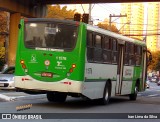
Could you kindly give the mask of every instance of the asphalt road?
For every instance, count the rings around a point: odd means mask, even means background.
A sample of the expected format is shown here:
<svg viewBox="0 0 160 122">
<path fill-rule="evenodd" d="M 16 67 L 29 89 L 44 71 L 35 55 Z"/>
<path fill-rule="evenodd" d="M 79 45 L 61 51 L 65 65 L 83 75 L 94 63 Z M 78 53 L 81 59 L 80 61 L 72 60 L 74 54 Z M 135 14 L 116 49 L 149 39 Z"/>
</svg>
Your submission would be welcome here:
<svg viewBox="0 0 160 122">
<path fill-rule="evenodd" d="M 104 106 L 98 105 L 95 101 L 85 100 L 84 100 L 80 98 L 76 98 L 68 97 L 66 102 L 64 103 L 51 103 L 46 99 L 46 95 L 45 94 L 41 95 L 29 95 L 21 92 L 7 91 L 0 91 L 0 113 L 15 113 L 19 114 L 26 113 L 26 114 L 31 113 L 35 114 L 39 113 L 61 113 L 59 114 L 52 114 L 50 118 L 54 118 L 53 116 L 56 116 L 55 117 L 54 121 L 63 121 L 61 122 L 66 121 L 66 117 L 69 122 L 75 121 L 78 122 L 82 120 L 83 117 L 84 118 L 83 120 L 96 122 L 94 121 L 106 121 L 106 116 L 112 116 L 111 119 L 107 119 L 107 121 L 117 122 L 121 122 L 121 121 L 120 117 L 121 113 L 125 113 L 121 115 L 124 116 L 132 114 L 138 115 L 142 113 L 152 114 L 156 113 L 160 113 L 160 86 L 158 86 L 154 83 L 150 83 L 150 88 L 145 91 L 138 94 L 138 97 L 136 101 L 130 101 L 128 97 L 116 97 L 111 99 L 109 105 Z M 19 111 L 18 112 L 16 108 L 20 106 L 24 106 L 26 105 L 33 105 L 28 109 Z M 155 118 L 151 118 L 153 119 L 140 119 L 141 121 L 148 122 L 152 121 L 153 122 L 159 120 Z M 135 119 L 128 119 L 124 118 L 122 122 L 133 122 L 137 120 L 137 118 Z M 71 120 L 70 119 L 70 118 L 76 118 Z M 63 116 L 61 116 L 62 114 L 63 112 Z M 78 113 L 82 113 L 81 115 Z M 114 113 L 111 115 L 109 114 Z"/>
</svg>

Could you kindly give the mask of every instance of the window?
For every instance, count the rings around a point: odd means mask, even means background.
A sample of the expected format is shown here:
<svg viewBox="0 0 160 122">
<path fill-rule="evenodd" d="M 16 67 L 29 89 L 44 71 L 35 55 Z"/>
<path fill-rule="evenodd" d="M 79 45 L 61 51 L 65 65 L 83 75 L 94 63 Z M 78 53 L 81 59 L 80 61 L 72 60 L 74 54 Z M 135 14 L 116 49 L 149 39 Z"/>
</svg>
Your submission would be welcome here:
<svg viewBox="0 0 160 122">
<path fill-rule="evenodd" d="M 107 50 L 111 49 L 111 41 L 109 37 L 107 36 L 106 35 L 103 39 L 103 48 Z"/>
<path fill-rule="evenodd" d="M 134 44 L 130 43 L 129 44 L 129 65 L 135 65 L 135 61 L 134 52 Z"/>
<path fill-rule="evenodd" d="M 93 43 L 92 39 L 93 41 L 92 37 L 92 33 L 90 32 L 88 32 L 87 35 L 87 46 L 91 46 L 90 47 L 94 44 L 91 43 Z"/>
<path fill-rule="evenodd" d="M 117 45 L 118 47 L 117 43 L 117 40 L 116 39 L 112 39 L 112 63 L 117 64 L 118 60 L 118 50 Z"/>
<path fill-rule="evenodd" d="M 106 36 L 103 38 L 103 62 L 108 63 L 112 62 L 111 61 L 111 51 L 112 53 L 111 48 L 111 41 L 110 37 Z"/>
<path fill-rule="evenodd" d="M 99 35 L 95 35 L 95 47 L 97 48 L 101 48 L 101 36 Z"/>
<path fill-rule="evenodd" d="M 141 57 L 142 53 L 142 47 L 137 45 L 135 47 L 135 58 L 136 66 L 139 66 L 141 64 L 142 56 Z"/>
<path fill-rule="evenodd" d="M 102 40 L 102 37 L 100 35 L 96 34 L 94 34 L 95 39 L 94 42 L 95 42 L 94 45 L 95 43 L 94 48 L 94 61 L 97 62 L 102 62 L 102 45 L 101 47 L 102 43 L 101 44 Z"/>
<path fill-rule="evenodd" d="M 76 43 L 77 36 L 78 32 L 78 28 L 79 27 L 64 23 L 50 22 L 51 23 L 43 22 L 37 22 L 33 23 L 29 22 L 25 24 L 25 41 L 24 39 L 25 47 L 27 48 L 31 48 L 33 49 L 38 47 L 39 48 L 49 48 L 58 49 L 71 50 L 75 47 Z"/>
<path fill-rule="evenodd" d="M 127 65 L 135 65 L 134 51 L 134 44 L 130 43 L 131 42 L 126 42 L 125 47 L 125 57 L 124 64 Z"/>
<path fill-rule="evenodd" d="M 126 42 L 125 47 L 125 51 L 124 64 L 126 65 L 130 65 L 128 66 L 133 65 L 139 66 L 141 64 L 141 60 L 142 56 L 141 57 L 142 53 L 142 47 L 129 42 Z"/>
<path fill-rule="evenodd" d="M 108 63 L 117 64 L 118 62 L 118 44 L 116 39 L 108 36 L 106 35 L 105 35 L 95 32 L 88 31 L 87 34 L 87 59 L 89 62 L 104 63 Z"/>
<path fill-rule="evenodd" d="M 93 33 L 92 32 L 88 32 L 87 35 L 87 58 L 89 61 L 93 61 L 93 55 L 94 57 L 93 48 L 94 50 L 93 43 Z"/>
</svg>

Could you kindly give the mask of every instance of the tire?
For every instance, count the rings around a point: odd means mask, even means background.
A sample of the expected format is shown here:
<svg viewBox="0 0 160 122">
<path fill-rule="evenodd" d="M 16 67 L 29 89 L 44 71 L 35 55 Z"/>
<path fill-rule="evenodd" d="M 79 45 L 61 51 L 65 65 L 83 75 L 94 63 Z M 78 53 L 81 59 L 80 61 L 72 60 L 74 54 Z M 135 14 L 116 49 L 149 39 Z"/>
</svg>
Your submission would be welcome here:
<svg viewBox="0 0 160 122">
<path fill-rule="evenodd" d="M 138 86 L 135 86 L 135 88 L 134 93 L 129 95 L 130 100 L 136 100 L 137 98 L 138 90 Z"/>
<path fill-rule="evenodd" d="M 103 98 L 98 99 L 98 101 L 100 105 L 104 105 L 108 104 L 110 99 L 111 93 L 111 86 L 107 81 L 104 89 Z"/>
<path fill-rule="evenodd" d="M 48 92 L 47 94 L 47 98 L 49 102 L 65 102 L 66 98 L 67 98 L 67 94 L 59 92 Z"/>
</svg>

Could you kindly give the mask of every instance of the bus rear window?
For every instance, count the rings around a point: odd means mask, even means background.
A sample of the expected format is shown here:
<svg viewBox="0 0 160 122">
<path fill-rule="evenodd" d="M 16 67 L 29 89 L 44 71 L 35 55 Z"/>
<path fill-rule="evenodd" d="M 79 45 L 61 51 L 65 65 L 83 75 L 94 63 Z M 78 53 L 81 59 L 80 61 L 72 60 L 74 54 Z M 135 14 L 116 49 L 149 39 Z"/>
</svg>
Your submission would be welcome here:
<svg viewBox="0 0 160 122">
<path fill-rule="evenodd" d="M 76 43 L 77 37 L 78 27 L 76 26 L 71 25 L 62 23 L 43 23 L 37 22 L 39 23 L 26 23 L 25 26 L 25 40 L 24 38 L 25 43 L 24 43 L 26 48 L 33 48 L 31 49 L 38 48 L 52 48 L 57 49 L 70 50 L 74 49 Z"/>
</svg>

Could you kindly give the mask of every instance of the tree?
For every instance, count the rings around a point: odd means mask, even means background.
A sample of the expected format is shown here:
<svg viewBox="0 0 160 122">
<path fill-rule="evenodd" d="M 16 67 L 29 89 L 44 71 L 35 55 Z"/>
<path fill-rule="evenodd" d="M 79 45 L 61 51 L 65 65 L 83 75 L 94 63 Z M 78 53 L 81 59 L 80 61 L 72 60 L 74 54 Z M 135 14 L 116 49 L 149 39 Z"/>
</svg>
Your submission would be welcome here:
<svg viewBox="0 0 160 122">
<path fill-rule="evenodd" d="M 106 19 L 102 22 L 100 22 L 96 25 L 99 27 L 107 30 L 111 29 L 109 30 L 116 33 L 119 33 L 119 31 L 113 22 L 112 26 L 111 24 L 111 28 L 109 28 L 109 23 L 108 19 Z"/>
<path fill-rule="evenodd" d="M 2 59 L 3 60 L 5 56 L 5 46 L 4 48 L 5 44 L 4 46 L 5 39 L 7 35 L 6 33 L 7 31 L 7 12 L 1 11 L 0 12 L 0 59 Z"/>
<path fill-rule="evenodd" d="M 7 30 L 7 13 L 3 11 L 0 11 L 0 32 L 6 32 Z"/>
<path fill-rule="evenodd" d="M 150 65 L 149 65 L 148 69 L 154 71 L 154 70 L 159 71 L 160 71 L 160 51 L 155 51 L 157 52 L 152 52 L 152 60 Z"/>
<path fill-rule="evenodd" d="M 67 6 L 65 6 L 61 8 L 60 5 L 54 5 L 56 6 L 49 5 L 48 8 L 48 12 L 46 18 L 50 18 L 65 19 L 73 19 L 74 15 L 76 10 L 75 9 L 73 10 L 67 10 Z"/>
</svg>

